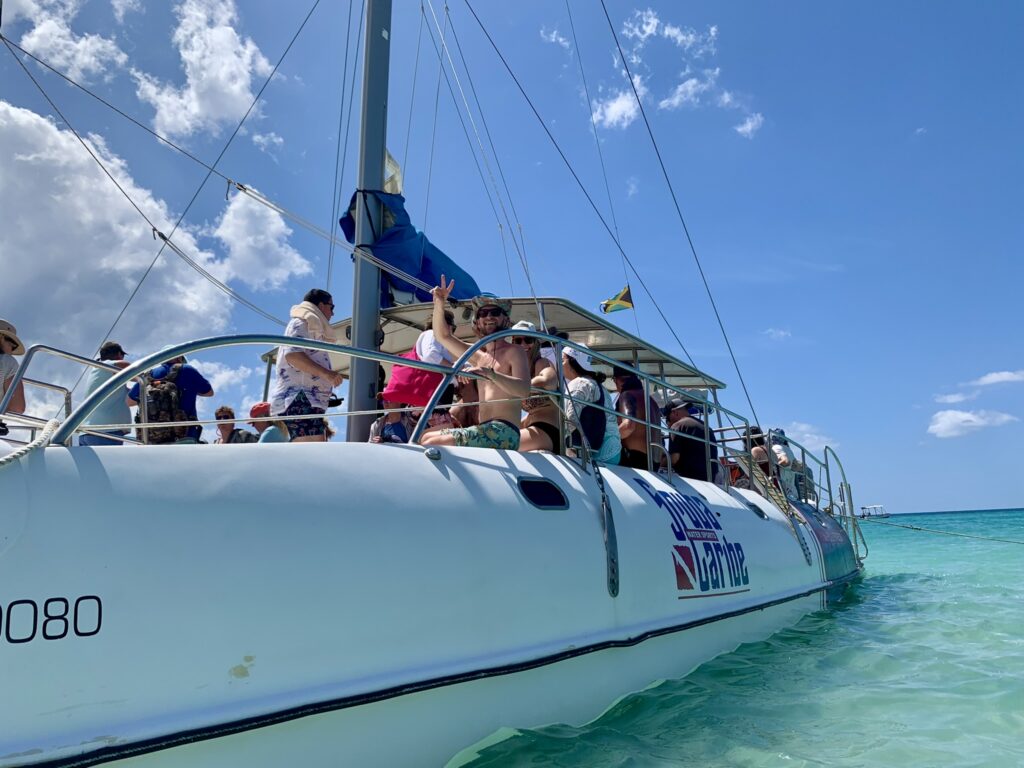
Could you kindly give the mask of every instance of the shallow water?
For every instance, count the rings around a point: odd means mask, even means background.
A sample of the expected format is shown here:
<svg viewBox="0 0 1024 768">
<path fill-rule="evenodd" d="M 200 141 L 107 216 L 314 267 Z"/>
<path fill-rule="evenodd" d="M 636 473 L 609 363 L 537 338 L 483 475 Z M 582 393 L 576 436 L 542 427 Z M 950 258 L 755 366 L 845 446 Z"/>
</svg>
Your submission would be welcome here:
<svg viewBox="0 0 1024 768">
<path fill-rule="evenodd" d="M 870 548 L 865 577 L 840 604 L 804 618 L 798 625 L 763 642 L 745 645 L 698 668 L 690 675 L 627 697 L 597 720 L 581 728 L 560 725 L 520 732 L 482 750 L 472 766 L 773 766 L 1024 766 L 1024 545 L 976 540 L 903 529 L 868 521 L 863 526 Z M 966 534 L 1024 540 L 1024 510 L 899 516 L 883 521 Z"/>
</svg>

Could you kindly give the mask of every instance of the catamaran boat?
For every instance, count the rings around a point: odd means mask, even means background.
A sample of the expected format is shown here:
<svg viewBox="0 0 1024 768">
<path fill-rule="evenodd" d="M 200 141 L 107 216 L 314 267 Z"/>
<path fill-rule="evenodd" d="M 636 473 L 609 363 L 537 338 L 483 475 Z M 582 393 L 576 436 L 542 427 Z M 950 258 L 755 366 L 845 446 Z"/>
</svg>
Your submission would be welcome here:
<svg viewBox="0 0 1024 768">
<path fill-rule="evenodd" d="M 473 353 L 494 338 L 470 339 L 464 295 L 456 306 L 459 333 L 472 345 L 452 369 L 402 358 L 431 320 L 426 298 L 380 310 L 381 268 L 415 289 L 424 283 L 389 261 L 371 219 L 381 222 L 381 199 L 362 193 L 355 204 L 357 256 L 354 318 L 337 325 L 339 343 L 258 334 L 197 340 L 174 346 L 118 371 L 75 408 L 62 386 L 31 378 L 39 358 L 55 355 L 90 367 L 107 365 L 68 350 L 38 345 L 27 350 L 18 381 L 64 391 L 68 407 L 61 421 L 5 413 L 8 424 L 32 431 L 0 445 L 0 766 L 80 767 L 99 765 L 193 768 L 440 765 L 502 728 L 588 722 L 621 697 L 790 625 L 836 596 L 861 573 L 866 548 L 856 523 L 850 485 L 833 449 L 815 454 L 789 439 L 815 480 L 798 498 L 787 497 L 751 456 L 747 418 L 720 405 L 723 382 L 564 298 L 512 299 L 512 319 L 532 321 L 540 330 L 503 331 L 589 352 L 598 371 L 618 365 L 635 373 L 651 393 L 686 396 L 700 405 L 726 465 L 715 483 L 679 477 L 661 463 L 662 443 L 651 440 L 648 469 L 602 465 L 584 438 L 574 452 L 550 453 L 419 445 L 424 418 L 406 445 L 365 443 L 378 366 L 408 365 L 442 375 L 426 413 Z M 97 406 L 155 365 L 180 356 L 245 344 L 269 356 L 281 344 L 327 351 L 348 380 L 348 442 L 208 446 L 146 445 L 146 417 L 128 447 L 75 445 Z M 364 131 L 360 189 L 383 190 L 384 144 Z M 367 20 L 367 62 L 389 44 L 387 0 L 371 0 Z M 382 125 L 386 85 L 366 86 L 363 125 Z M 666 431 L 666 425 L 640 420 L 644 430 Z M 563 437 L 580 426 L 563 422 Z M 567 338 L 545 332 L 555 325 Z"/>
</svg>

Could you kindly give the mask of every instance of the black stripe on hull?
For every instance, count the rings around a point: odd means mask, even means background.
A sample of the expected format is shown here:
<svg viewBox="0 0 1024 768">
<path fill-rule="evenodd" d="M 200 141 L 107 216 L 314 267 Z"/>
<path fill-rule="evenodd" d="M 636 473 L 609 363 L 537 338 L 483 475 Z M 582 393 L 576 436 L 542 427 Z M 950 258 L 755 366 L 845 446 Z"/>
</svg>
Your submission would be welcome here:
<svg viewBox="0 0 1024 768">
<path fill-rule="evenodd" d="M 544 657 L 497 667 L 454 674 L 366 693 L 302 705 L 266 714 L 184 731 L 126 744 L 106 747 L 82 755 L 32 763 L 33 768 L 86 768 L 108 762 L 136 757 L 145 754 L 276 725 L 293 720 L 453 685 L 535 669 L 604 650 L 631 647 L 653 638 L 676 633 L 763 610 L 819 593 L 825 593 L 855 580 L 860 574 L 859 570 L 809 590 L 746 608 L 646 632 L 631 638 L 607 641 L 564 651 Z"/>
</svg>

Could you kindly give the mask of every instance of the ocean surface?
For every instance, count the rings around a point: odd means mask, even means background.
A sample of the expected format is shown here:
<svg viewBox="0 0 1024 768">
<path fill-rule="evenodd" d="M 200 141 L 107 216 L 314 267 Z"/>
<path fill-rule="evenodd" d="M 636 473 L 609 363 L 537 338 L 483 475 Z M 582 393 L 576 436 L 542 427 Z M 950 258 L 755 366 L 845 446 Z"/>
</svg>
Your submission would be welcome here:
<svg viewBox="0 0 1024 768">
<path fill-rule="evenodd" d="M 469 766 L 510 766 L 840 766 L 1024 766 L 1024 545 L 934 534 L 865 521 L 862 527 L 870 547 L 864 579 L 839 603 L 762 642 L 746 645 L 701 666 L 687 677 L 626 697 L 594 722 L 579 728 L 559 725 L 523 732 L 485 748 Z M 1024 510 L 895 516 L 882 521 L 964 534 L 1024 541 Z"/>
</svg>

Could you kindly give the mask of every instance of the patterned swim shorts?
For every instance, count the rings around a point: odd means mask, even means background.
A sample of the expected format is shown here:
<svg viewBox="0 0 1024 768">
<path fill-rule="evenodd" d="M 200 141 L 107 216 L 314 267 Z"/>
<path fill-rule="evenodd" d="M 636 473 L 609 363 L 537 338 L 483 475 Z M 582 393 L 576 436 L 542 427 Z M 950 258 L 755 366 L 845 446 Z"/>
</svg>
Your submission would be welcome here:
<svg viewBox="0 0 1024 768">
<path fill-rule="evenodd" d="M 473 427 L 443 429 L 440 433 L 454 436 L 456 446 L 469 447 L 475 447 L 510 450 L 518 450 L 520 442 L 520 432 L 519 427 L 506 421 L 495 419 Z"/>
<path fill-rule="evenodd" d="M 299 437 L 324 435 L 326 431 L 325 420 L 315 418 L 288 420 L 287 416 L 298 416 L 316 414 L 324 414 L 326 410 L 312 407 L 304 391 L 299 392 L 282 414 L 284 422 L 288 428 L 290 438 L 294 440 Z"/>
</svg>

